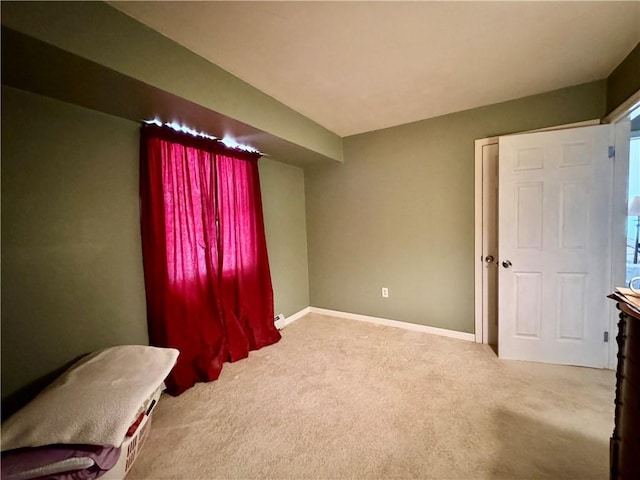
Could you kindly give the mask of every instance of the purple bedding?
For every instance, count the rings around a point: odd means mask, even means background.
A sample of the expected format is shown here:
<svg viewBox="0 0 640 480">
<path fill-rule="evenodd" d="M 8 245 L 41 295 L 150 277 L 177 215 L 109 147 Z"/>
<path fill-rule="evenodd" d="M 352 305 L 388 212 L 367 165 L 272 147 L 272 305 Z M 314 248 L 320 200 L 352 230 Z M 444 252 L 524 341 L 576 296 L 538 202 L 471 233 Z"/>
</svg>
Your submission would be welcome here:
<svg viewBox="0 0 640 480">
<path fill-rule="evenodd" d="M 77 445 L 53 445 L 35 448 L 24 448 L 7 451 L 2 453 L 1 466 L 1 476 L 3 480 L 49 479 L 66 480 L 86 480 L 99 478 L 116 464 L 120 455 L 120 448 L 109 446 Z M 75 462 L 92 465 L 64 471 L 55 472 L 55 468 L 50 470 L 50 466 L 66 461 L 71 464 Z"/>
</svg>

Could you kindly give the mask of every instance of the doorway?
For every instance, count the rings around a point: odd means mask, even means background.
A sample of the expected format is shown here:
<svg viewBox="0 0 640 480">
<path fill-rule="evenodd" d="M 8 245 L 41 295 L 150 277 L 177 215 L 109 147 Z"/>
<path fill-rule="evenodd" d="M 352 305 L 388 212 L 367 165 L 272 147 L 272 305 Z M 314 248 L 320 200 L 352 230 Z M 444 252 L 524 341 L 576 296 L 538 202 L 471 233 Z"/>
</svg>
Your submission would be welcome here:
<svg viewBox="0 0 640 480">
<path fill-rule="evenodd" d="M 475 213 L 476 225 L 475 248 L 475 283 L 476 287 L 475 304 L 475 320 L 476 342 L 490 345 L 497 356 L 498 328 L 498 254 L 498 166 L 499 159 L 498 137 L 475 140 Z"/>
</svg>

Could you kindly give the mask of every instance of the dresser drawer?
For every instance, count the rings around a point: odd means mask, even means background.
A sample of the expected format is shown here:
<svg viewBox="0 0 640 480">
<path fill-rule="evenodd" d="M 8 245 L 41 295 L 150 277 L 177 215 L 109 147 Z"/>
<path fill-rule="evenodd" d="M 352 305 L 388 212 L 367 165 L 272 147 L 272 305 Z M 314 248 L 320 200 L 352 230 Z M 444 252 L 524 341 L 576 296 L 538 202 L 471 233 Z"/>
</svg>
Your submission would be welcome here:
<svg viewBox="0 0 640 480">
<path fill-rule="evenodd" d="M 615 426 L 610 445 L 610 457 L 611 479 L 640 479 L 640 318 L 629 314 L 629 310 L 619 305 L 621 310 L 619 326 L 619 331 L 617 337 L 619 348 L 617 371 L 615 410 Z"/>
</svg>

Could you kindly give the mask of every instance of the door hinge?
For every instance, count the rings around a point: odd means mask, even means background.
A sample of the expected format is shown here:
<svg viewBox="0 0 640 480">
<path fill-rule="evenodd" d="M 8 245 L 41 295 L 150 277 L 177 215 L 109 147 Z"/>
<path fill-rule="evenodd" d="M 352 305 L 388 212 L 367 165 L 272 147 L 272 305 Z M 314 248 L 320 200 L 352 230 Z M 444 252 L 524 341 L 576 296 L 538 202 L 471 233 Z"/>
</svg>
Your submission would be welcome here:
<svg viewBox="0 0 640 480">
<path fill-rule="evenodd" d="M 611 158 L 615 158 L 615 146 L 609 146 L 608 149 L 608 158 L 613 159 Z"/>
<path fill-rule="evenodd" d="M 610 332 L 606 331 L 604 333 L 603 339 L 605 343 L 608 343 L 609 341 L 609 333 Z"/>
</svg>

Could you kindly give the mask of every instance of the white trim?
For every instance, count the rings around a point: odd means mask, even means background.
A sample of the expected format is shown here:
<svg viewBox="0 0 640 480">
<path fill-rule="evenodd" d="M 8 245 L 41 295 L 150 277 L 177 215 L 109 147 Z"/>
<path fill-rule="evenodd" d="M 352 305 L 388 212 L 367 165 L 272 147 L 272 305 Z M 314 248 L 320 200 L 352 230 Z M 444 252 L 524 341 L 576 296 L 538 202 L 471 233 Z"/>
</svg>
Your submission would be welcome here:
<svg viewBox="0 0 640 480">
<path fill-rule="evenodd" d="M 629 115 L 632 111 L 640 105 L 640 90 L 638 90 L 625 101 L 610 113 L 603 119 L 603 123 L 615 123 L 623 119 Z"/>
<path fill-rule="evenodd" d="M 498 143 L 498 137 L 489 137 L 491 138 L 480 139 L 475 141 L 475 205 L 474 266 L 474 298 L 475 310 L 474 314 L 475 324 L 475 343 L 488 343 L 488 327 L 486 324 L 487 320 L 483 314 L 483 261 L 482 263 L 483 252 L 482 248 L 483 244 L 483 166 L 482 162 L 483 148 L 485 146 Z"/>
<path fill-rule="evenodd" d="M 475 232 L 474 239 L 474 320 L 475 330 L 474 341 L 481 344 L 483 340 L 482 316 L 482 273 L 481 269 L 482 247 L 482 163 L 482 140 L 475 140 L 474 168 L 475 172 L 474 181 L 475 200 L 474 203 L 474 228 Z"/>
<path fill-rule="evenodd" d="M 626 229 L 627 219 L 629 168 L 629 157 L 630 143 L 628 135 L 630 131 L 630 121 L 624 116 L 623 119 L 612 123 L 612 142 L 615 147 L 612 208 L 611 262 L 612 266 L 611 279 L 611 292 L 615 287 L 624 285 L 626 278 L 626 264 L 627 234 Z M 608 369 L 616 369 L 617 361 L 618 346 L 615 340 L 617 330 L 618 312 L 613 302 L 610 302 L 608 332 L 609 330 Z"/>
<path fill-rule="evenodd" d="M 474 342 L 475 338 L 474 334 L 411 323 L 357 314 L 337 311 L 314 307 L 310 307 L 310 312 L 322 315 L 330 316 L 347 319 L 366 322 L 381 325 L 426 333 L 458 339 L 467 341 Z"/>
<path fill-rule="evenodd" d="M 281 330 L 292 323 L 310 313 L 311 313 L 311 307 L 306 307 L 301 310 L 293 314 L 281 321 L 281 323 L 277 326 L 278 330 Z"/>
<path fill-rule="evenodd" d="M 624 258 L 626 251 L 626 231 L 624 237 L 624 253 L 622 253 L 622 243 L 617 241 L 618 237 L 615 231 L 618 221 L 626 223 L 626 210 L 628 198 L 629 150 L 629 142 L 623 142 L 626 138 L 621 129 L 626 122 L 631 112 L 640 107 L 640 90 L 638 90 L 603 119 L 603 123 L 610 123 L 615 124 L 615 151 L 613 201 L 614 208 L 613 215 L 612 257 L 612 291 L 617 283 L 623 284 L 626 276 L 626 271 L 622 271 L 617 267 L 616 258 Z M 609 323 L 609 351 L 608 366 L 611 370 L 616 368 L 617 362 L 618 345 L 615 339 L 617 332 L 618 311 L 612 305 Z M 617 205 L 621 208 L 616 211 Z M 624 199 L 621 197 L 624 191 Z"/>
</svg>

